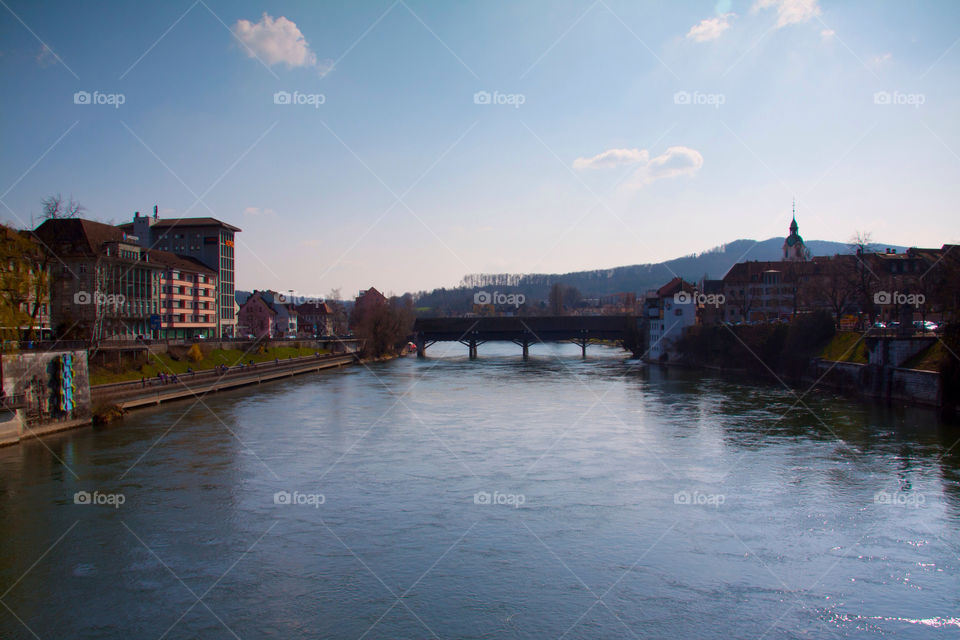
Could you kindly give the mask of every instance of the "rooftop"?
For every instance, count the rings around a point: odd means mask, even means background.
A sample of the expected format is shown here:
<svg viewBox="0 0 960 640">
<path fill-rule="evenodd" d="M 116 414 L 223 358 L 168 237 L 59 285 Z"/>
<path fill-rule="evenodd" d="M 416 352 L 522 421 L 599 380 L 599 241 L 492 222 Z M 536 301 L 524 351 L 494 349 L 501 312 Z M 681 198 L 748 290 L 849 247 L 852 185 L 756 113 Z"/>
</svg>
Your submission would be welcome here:
<svg viewBox="0 0 960 640">
<path fill-rule="evenodd" d="M 204 227 L 215 226 L 227 229 L 234 232 L 238 232 L 242 231 L 240 228 L 211 217 L 199 217 L 195 218 L 165 218 L 157 219 L 151 224 L 151 228 L 195 227 Z M 133 231 L 133 222 L 118 225 L 119 228 L 128 231 Z"/>
</svg>

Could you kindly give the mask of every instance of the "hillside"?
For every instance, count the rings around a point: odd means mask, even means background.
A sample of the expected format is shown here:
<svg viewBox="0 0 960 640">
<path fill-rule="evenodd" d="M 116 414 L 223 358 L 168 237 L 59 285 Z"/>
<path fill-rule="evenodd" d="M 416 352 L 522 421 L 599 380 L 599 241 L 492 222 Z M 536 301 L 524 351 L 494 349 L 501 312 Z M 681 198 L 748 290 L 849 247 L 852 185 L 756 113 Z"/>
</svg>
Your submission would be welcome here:
<svg viewBox="0 0 960 640">
<path fill-rule="evenodd" d="M 545 300 L 552 284 L 559 282 L 578 289 L 584 298 L 594 298 L 622 292 L 642 293 L 660 287 L 676 275 L 695 283 L 703 278 L 720 280 L 735 263 L 752 260 L 780 260 L 783 237 L 759 241 L 744 239 L 736 240 L 699 254 L 693 254 L 658 263 L 637 264 L 606 269 L 558 274 L 472 274 L 464 277 L 460 287 L 423 292 L 417 296 L 417 306 L 440 312 L 456 312 L 466 310 L 472 301 L 473 292 L 483 289 L 495 290 L 506 293 L 523 293 L 529 301 Z M 851 252 L 849 246 L 841 242 L 813 240 L 805 242 L 813 255 L 832 255 Z M 875 242 L 874 247 L 894 247 L 899 251 L 905 247 Z"/>
</svg>

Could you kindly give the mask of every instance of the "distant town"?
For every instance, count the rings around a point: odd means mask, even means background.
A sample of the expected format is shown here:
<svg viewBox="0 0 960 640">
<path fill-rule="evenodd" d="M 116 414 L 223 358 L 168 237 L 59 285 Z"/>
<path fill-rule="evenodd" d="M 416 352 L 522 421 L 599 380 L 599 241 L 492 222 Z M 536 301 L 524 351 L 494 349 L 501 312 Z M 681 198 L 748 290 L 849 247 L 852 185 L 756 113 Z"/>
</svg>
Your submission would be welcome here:
<svg viewBox="0 0 960 640">
<path fill-rule="evenodd" d="M 382 350 L 405 344 L 415 317 L 466 317 L 560 315 L 636 315 L 642 354 L 651 361 L 667 361 L 687 329 L 694 325 L 788 323 L 801 314 L 829 313 L 838 329 L 883 331 L 900 335 L 933 334 L 957 307 L 960 257 L 955 245 L 902 250 L 872 246 L 868 235 L 852 239 L 847 253 L 825 256 L 811 255 L 794 216 L 789 224 L 779 260 L 745 260 L 734 263 L 722 278 L 690 280 L 671 272 L 658 289 L 593 296 L 561 281 L 553 282 L 545 299 L 536 299 L 515 279 L 493 281 L 498 287 L 482 287 L 482 282 L 466 282 L 459 288 L 442 290 L 445 303 L 434 307 L 422 304 L 438 293 L 407 294 L 389 299 L 372 286 L 351 299 L 305 297 L 292 290 L 235 290 L 235 237 L 242 229 L 216 218 L 160 218 L 156 206 L 149 214 L 134 213 L 130 222 L 113 225 L 82 218 L 83 208 L 58 196 L 43 201 L 48 218 L 34 230 L 5 229 L 4 338 L 25 341 L 73 340 L 95 345 L 112 341 L 263 339 L 303 339 L 352 335 L 358 328 L 360 311 L 382 306 L 393 311 L 393 326 Z"/>
</svg>

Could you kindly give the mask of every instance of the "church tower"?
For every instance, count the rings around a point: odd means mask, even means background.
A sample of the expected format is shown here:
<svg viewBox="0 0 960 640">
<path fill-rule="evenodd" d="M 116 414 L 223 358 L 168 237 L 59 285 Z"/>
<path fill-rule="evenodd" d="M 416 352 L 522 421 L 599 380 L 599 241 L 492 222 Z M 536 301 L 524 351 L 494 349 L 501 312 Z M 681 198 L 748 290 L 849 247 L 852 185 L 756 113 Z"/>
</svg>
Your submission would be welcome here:
<svg viewBox="0 0 960 640">
<path fill-rule="evenodd" d="M 782 250 L 782 261 L 804 261 L 808 259 L 808 252 L 802 238 L 798 232 L 799 227 L 796 221 L 795 213 L 795 202 L 794 200 L 793 211 L 793 218 L 789 228 L 789 233 L 784 242 Z"/>
</svg>

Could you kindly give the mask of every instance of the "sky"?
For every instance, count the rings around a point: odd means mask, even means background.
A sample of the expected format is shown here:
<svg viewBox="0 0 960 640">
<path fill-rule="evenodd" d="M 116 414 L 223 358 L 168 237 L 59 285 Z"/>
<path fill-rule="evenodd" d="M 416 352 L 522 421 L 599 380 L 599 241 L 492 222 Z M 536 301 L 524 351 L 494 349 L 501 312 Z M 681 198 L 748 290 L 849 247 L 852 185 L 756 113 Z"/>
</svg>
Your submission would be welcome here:
<svg viewBox="0 0 960 640">
<path fill-rule="evenodd" d="M 0 75 L 4 87 L 0 125 L 0 221 L 23 228 L 38 224 L 42 198 L 58 192 L 78 199 L 91 219 L 121 224 L 158 205 L 161 217 L 212 216 L 244 229 L 237 237 L 237 286 L 323 295 L 338 287 L 346 298 L 369 286 L 395 293 L 456 285 L 466 273 L 557 273 L 657 261 L 697 252 L 737 239 L 786 236 L 794 199 L 801 233 L 807 239 L 846 241 L 858 230 L 890 245 L 935 246 L 959 242 L 956 208 L 960 195 L 960 3 L 793 0 L 642 2 L 612 0 L 283 2 L 192 0 L 157 3 L 0 1 Z"/>
</svg>

